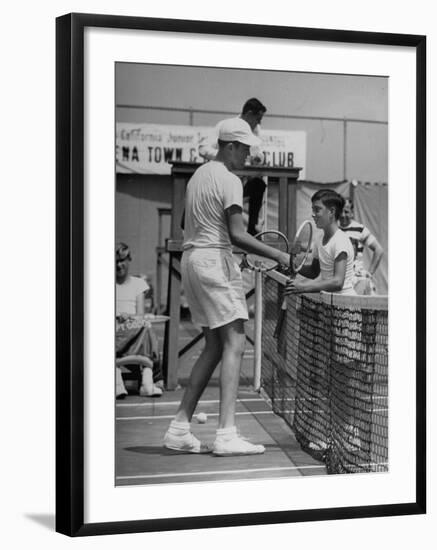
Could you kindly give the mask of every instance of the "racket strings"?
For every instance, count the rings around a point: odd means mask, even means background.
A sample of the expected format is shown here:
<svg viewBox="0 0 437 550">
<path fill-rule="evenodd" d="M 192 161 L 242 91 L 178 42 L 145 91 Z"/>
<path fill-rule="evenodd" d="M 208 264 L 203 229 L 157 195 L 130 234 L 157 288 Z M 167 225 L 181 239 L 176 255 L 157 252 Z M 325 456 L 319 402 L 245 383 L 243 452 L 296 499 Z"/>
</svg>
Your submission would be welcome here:
<svg viewBox="0 0 437 550">
<path fill-rule="evenodd" d="M 298 231 L 290 247 L 290 252 L 292 255 L 292 266 L 295 273 L 301 269 L 305 263 L 311 250 L 312 236 L 313 232 L 312 230 L 312 226 L 310 222 L 305 222 Z"/>
<path fill-rule="evenodd" d="M 284 252 L 288 252 L 288 242 L 286 238 L 282 233 L 274 231 L 266 231 L 255 236 L 256 239 L 272 248 Z M 253 253 L 248 253 L 245 258 L 245 262 L 249 268 L 260 271 L 269 271 L 278 267 L 278 263 L 277 261 L 262 255 Z"/>
</svg>

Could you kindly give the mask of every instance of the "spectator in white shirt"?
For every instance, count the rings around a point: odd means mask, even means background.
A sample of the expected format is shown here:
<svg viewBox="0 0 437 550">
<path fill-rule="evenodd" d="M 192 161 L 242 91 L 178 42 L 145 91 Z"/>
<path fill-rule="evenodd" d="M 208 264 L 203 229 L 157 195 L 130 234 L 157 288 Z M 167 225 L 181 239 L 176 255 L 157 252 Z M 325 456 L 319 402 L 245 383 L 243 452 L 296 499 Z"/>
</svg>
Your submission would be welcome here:
<svg viewBox="0 0 437 550">
<path fill-rule="evenodd" d="M 160 397 L 163 392 L 163 377 L 160 364 L 157 340 L 151 325 L 144 320 L 145 308 L 145 292 L 150 288 L 142 278 L 129 275 L 129 266 L 131 259 L 130 248 L 124 243 L 117 243 L 116 252 L 116 354 L 119 358 L 128 355 L 141 355 L 150 359 L 150 369 L 142 367 L 142 383 L 140 389 L 140 395 L 150 397 Z M 121 374 L 120 368 L 116 367 L 116 398 L 123 398 L 127 393 Z"/>
<path fill-rule="evenodd" d="M 346 199 L 344 207 L 340 216 L 340 228 L 350 239 L 354 248 L 354 275 L 355 279 L 354 283 L 354 287 L 358 294 L 374 294 L 376 290 L 373 280 L 373 277 L 380 263 L 383 256 L 383 249 L 375 236 L 371 233 L 367 227 L 353 219 L 354 215 L 353 203 L 350 199 Z M 366 270 L 364 266 L 364 247 L 368 247 L 372 254 L 370 265 Z"/>
</svg>

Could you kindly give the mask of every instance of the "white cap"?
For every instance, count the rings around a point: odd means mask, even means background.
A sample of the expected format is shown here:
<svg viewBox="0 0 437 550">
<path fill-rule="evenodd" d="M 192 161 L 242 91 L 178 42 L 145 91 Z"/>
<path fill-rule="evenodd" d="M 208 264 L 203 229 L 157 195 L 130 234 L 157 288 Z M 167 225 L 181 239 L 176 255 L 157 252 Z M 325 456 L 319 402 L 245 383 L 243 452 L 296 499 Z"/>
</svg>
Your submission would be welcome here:
<svg viewBox="0 0 437 550">
<path fill-rule="evenodd" d="M 254 135 L 248 123 L 240 118 L 230 118 L 232 119 L 227 119 L 222 122 L 219 127 L 219 132 L 218 139 L 222 141 L 229 142 L 235 141 L 253 147 L 259 146 L 261 144 L 261 140 Z"/>
</svg>

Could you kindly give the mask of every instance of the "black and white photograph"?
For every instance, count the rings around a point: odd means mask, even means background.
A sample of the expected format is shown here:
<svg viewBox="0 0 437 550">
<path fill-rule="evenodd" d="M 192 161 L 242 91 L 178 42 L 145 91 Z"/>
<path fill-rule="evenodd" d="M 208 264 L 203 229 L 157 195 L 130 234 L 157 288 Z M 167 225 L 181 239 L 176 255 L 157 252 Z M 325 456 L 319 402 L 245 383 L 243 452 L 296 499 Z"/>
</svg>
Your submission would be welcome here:
<svg viewBox="0 0 437 550">
<path fill-rule="evenodd" d="M 407 6 L 391 0 L 358 4 L 344 0 L 295 2 L 221 2 L 59 0 L 55 3 L 7 3 L 3 12 L 2 47 L 2 225 L 4 240 L 2 279 L 4 390 L 2 394 L 2 544 L 3 548 L 93 549 L 264 550 L 274 545 L 312 550 L 429 549 L 437 536 L 436 476 L 432 474 L 437 438 L 432 419 L 436 417 L 436 299 L 433 209 L 437 199 L 436 146 L 435 119 L 437 32 L 431 3 L 421 0 Z"/>
<path fill-rule="evenodd" d="M 389 301 L 388 198 L 391 187 L 388 176 L 389 78 L 375 75 L 332 74 L 131 63 L 115 64 L 115 262 L 116 268 L 115 397 L 116 461 L 115 482 L 116 486 L 280 478 L 371 473 L 381 475 L 389 471 Z"/>
<path fill-rule="evenodd" d="M 77 536 L 280 523 L 423 513 L 425 500 L 424 401 L 424 239 L 425 171 L 424 126 L 424 37 L 176 20 L 75 14 L 57 20 L 58 201 L 57 280 L 57 531 Z"/>
</svg>

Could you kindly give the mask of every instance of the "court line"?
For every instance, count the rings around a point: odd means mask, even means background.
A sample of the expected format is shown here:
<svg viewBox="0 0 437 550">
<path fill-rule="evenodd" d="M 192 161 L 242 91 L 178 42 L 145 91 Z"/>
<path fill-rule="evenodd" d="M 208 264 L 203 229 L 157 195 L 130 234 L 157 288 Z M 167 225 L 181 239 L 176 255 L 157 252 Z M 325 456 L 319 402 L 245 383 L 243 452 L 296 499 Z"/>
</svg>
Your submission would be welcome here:
<svg viewBox="0 0 437 550">
<path fill-rule="evenodd" d="M 199 476 L 212 475 L 227 475 L 251 473 L 288 471 L 293 470 L 293 471 L 305 469 L 325 469 L 325 465 L 303 465 L 302 466 L 267 468 L 246 469 L 232 470 L 207 471 L 203 472 L 191 472 L 179 473 L 157 474 L 144 475 L 126 476 L 117 476 L 116 480 L 149 479 L 183 477 Z"/>
<path fill-rule="evenodd" d="M 121 408 L 126 407 L 163 406 L 173 405 L 176 406 L 180 404 L 180 401 L 154 401 L 148 402 L 124 403 L 116 403 L 116 406 Z M 260 398 L 240 398 L 236 400 L 241 403 L 248 402 L 262 402 L 267 404 L 265 405 L 271 405 L 273 401 Z M 199 401 L 198 405 L 200 406 L 208 404 L 214 404 L 219 403 L 219 400 L 206 400 L 202 401 Z M 295 402 L 298 400 L 295 398 L 285 398 L 280 401 Z M 310 401 L 308 402 L 320 400 L 316 398 L 307 398 L 300 400 L 304 402 L 307 401 Z M 387 399 L 387 396 L 374 396 L 373 399 Z M 322 400 L 327 402 L 327 397 Z"/>
<path fill-rule="evenodd" d="M 159 406 L 174 405 L 180 405 L 180 400 L 178 401 L 157 401 L 137 403 L 117 403 L 116 406 L 119 407 L 135 407 L 150 406 L 154 406 L 161 405 Z M 263 398 L 238 398 L 236 402 L 260 402 L 267 403 Z M 217 404 L 221 401 L 217 400 L 202 400 L 204 401 L 199 401 L 198 405 L 213 404 Z"/>
<path fill-rule="evenodd" d="M 273 411 L 269 410 L 267 411 L 255 411 L 235 412 L 236 416 L 250 415 L 254 416 L 258 415 L 273 414 L 276 416 L 280 416 L 283 414 L 293 414 L 297 411 L 293 410 L 283 410 L 280 414 Z M 170 419 L 174 419 L 174 414 L 172 415 L 159 415 L 145 416 L 123 417 L 116 417 L 116 420 L 149 420 Z M 315 412 L 319 413 L 323 413 L 327 411 L 321 409 L 315 410 L 310 409 L 304 410 L 300 412 L 307 413 L 311 413 Z M 388 408 L 381 409 L 374 409 L 366 412 L 370 413 L 384 412 L 388 411 Z M 210 417 L 218 417 L 220 413 L 206 413 Z"/>
<path fill-rule="evenodd" d="M 174 415 L 154 415 L 150 416 L 145 416 L 123 417 L 116 417 L 116 420 L 149 420 L 166 419 L 170 419 L 174 418 Z M 247 411 L 243 412 L 235 412 L 236 416 L 249 415 L 257 415 L 272 414 L 276 414 L 272 411 Z M 220 413 L 208 413 L 207 416 L 210 417 L 218 417 Z"/>
</svg>

